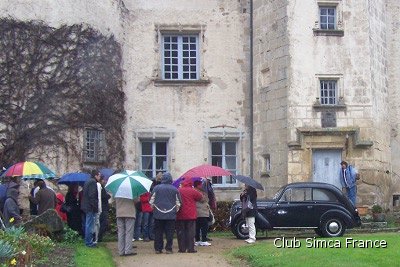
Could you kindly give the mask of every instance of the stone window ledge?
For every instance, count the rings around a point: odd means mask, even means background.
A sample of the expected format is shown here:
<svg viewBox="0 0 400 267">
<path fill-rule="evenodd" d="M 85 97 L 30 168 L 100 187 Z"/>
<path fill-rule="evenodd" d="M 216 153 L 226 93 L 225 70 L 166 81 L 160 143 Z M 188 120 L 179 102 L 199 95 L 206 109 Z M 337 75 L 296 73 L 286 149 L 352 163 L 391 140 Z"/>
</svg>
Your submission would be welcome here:
<svg viewBox="0 0 400 267">
<path fill-rule="evenodd" d="M 233 191 L 242 190 L 242 188 L 238 186 L 230 186 L 232 187 L 226 186 L 226 187 L 218 185 L 213 185 L 213 189 L 215 190 L 222 191 Z"/>
<path fill-rule="evenodd" d="M 343 37 L 344 35 L 344 31 L 342 30 L 330 30 L 320 29 L 314 28 L 313 31 L 315 36 L 332 36 Z"/>
<path fill-rule="evenodd" d="M 165 80 L 157 79 L 155 80 L 154 81 L 154 85 L 157 86 L 205 86 L 209 84 L 210 84 L 210 80 L 206 79 L 198 80 Z"/>
<path fill-rule="evenodd" d="M 329 110 L 341 110 L 346 109 L 346 105 L 345 104 L 329 105 L 322 105 L 318 103 L 319 104 L 315 104 L 314 103 L 313 108 L 318 111 Z"/>
</svg>

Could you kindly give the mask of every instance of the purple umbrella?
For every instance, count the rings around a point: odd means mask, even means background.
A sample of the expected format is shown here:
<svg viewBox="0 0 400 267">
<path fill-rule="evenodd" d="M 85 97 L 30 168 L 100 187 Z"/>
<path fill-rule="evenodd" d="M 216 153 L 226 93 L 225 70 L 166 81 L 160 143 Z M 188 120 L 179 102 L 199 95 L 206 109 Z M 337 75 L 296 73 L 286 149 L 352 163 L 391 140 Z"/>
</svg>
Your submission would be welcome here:
<svg viewBox="0 0 400 267">
<path fill-rule="evenodd" d="M 104 178 L 106 182 L 110 176 L 114 174 L 115 171 L 113 169 L 109 168 L 102 168 L 104 169 L 100 169 L 99 171 Z"/>
<path fill-rule="evenodd" d="M 180 184 L 186 179 L 182 177 L 181 177 L 179 178 L 173 182 L 173 186 L 176 186 L 174 187 L 179 188 Z M 204 179 L 200 177 L 193 177 L 191 178 L 190 178 L 193 184 L 196 181 L 201 181 Z"/>
</svg>

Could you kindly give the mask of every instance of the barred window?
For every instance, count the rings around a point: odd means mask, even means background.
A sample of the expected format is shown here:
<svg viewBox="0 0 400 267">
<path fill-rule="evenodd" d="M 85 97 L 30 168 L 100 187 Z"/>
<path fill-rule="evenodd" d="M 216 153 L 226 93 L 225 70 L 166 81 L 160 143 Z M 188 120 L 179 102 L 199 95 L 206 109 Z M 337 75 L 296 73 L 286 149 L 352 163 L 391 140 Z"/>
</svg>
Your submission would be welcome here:
<svg viewBox="0 0 400 267">
<path fill-rule="evenodd" d="M 338 101 L 337 99 L 338 95 L 337 80 L 320 80 L 320 93 L 321 105 L 337 105 Z"/>
<path fill-rule="evenodd" d="M 96 129 L 85 129 L 85 139 L 84 160 L 88 162 L 100 162 L 105 160 L 105 142 L 104 131 Z"/>
</svg>

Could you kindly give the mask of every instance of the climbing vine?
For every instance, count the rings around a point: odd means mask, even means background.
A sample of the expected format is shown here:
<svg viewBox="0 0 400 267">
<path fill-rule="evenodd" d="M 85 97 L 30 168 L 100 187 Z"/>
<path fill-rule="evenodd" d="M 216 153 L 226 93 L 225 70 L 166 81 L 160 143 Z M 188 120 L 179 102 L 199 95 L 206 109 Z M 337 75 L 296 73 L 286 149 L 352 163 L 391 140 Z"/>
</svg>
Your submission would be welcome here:
<svg viewBox="0 0 400 267">
<path fill-rule="evenodd" d="M 121 165 L 124 157 L 122 145 L 123 136 L 122 127 L 125 119 L 123 83 L 121 64 L 121 47 L 113 36 L 106 36 L 87 25 L 64 25 L 58 28 L 53 28 L 39 21 L 19 21 L 9 18 L 2 18 L 0 22 L 0 166 L 5 166 L 25 159 L 40 148 L 53 147 L 61 148 L 67 156 L 82 157 L 82 138 L 66 138 L 90 125 L 104 130 L 107 150 L 105 161 L 116 166 Z M 81 142 L 70 142 L 77 139 Z"/>
</svg>

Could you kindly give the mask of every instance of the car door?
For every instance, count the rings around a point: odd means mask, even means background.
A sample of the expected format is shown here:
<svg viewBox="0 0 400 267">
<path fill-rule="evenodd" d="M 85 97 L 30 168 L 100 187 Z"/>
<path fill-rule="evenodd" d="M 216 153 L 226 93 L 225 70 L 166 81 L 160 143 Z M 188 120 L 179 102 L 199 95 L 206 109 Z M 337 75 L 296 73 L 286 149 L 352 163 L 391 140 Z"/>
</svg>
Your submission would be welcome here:
<svg viewBox="0 0 400 267">
<path fill-rule="evenodd" d="M 311 222 L 315 225 L 318 225 L 320 221 L 321 216 L 326 212 L 329 210 L 334 209 L 341 209 L 342 203 L 341 205 L 340 201 L 334 193 L 327 189 L 323 188 L 313 188 L 313 195 L 312 197 L 315 203 L 314 210 L 313 222 Z"/>
<path fill-rule="evenodd" d="M 312 201 L 311 188 L 288 188 L 282 195 L 276 204 L 269 219 L 273 218 L 272 223 L 274 228 L 283 228 L 306 227 L 314 227 L 313 218 L 315 203 Z"/>
</svg>

